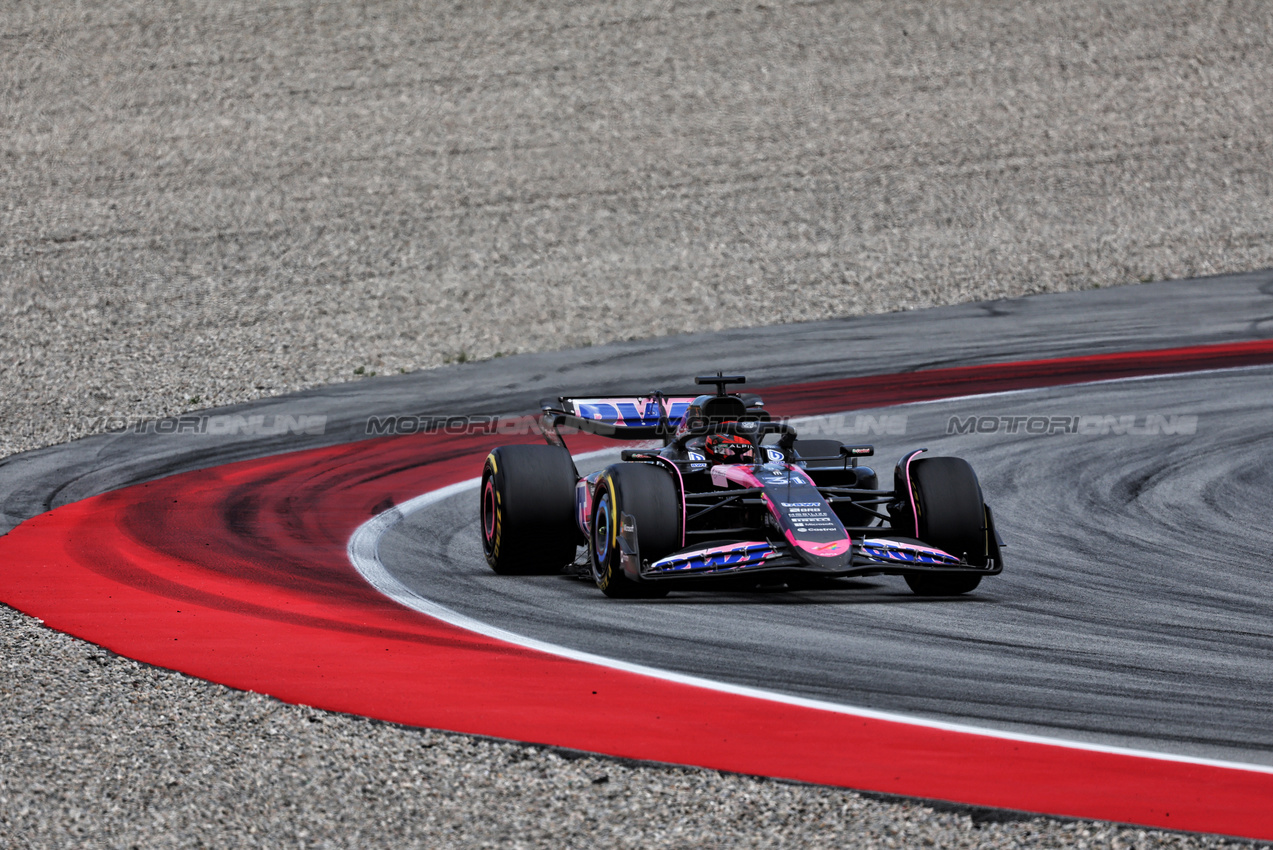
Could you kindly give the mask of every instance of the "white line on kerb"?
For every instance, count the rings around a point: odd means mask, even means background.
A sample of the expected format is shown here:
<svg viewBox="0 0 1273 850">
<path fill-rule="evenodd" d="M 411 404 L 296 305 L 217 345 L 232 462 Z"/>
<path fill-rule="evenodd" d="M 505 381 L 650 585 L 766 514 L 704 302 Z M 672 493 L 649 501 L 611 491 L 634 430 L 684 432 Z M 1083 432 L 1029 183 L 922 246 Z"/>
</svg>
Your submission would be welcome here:
<svg viewBox="0 0 1273 850">
<path fill-rule="evenodd" d="M 934 720 L 830 702 L 728 683 L 646 666 L 585 652 L 518 634 L 474 619 L 424 597 L 400 582 L 385 566 L 379 556 L 379 544 L 384 534 L 408 516 L 480 485 L 480 478 L 474 478 L 422 494 L 371 518 L 356 529 L 347 543 L 347 557 L 361 576 L 378 591 L 401 605 L 459 628 L 513 645 L 580 662 L 716 692 L 827 712 L 975 736 L 1169 762 L 1198 765 L 1273 775 L 1273 766 L 1200 758 L 1047 737 Z M 616 449 L 605 449 L 575 456 L 576 461 L 617 454 Z"/>
</svg>

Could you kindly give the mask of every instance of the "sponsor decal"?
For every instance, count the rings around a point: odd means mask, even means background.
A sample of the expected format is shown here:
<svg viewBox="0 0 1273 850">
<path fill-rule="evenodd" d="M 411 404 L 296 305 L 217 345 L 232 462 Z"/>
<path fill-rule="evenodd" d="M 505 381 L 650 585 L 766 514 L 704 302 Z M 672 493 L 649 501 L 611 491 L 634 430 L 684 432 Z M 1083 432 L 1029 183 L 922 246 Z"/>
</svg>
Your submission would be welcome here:
<svg viewBox="0 0 1273 850">
<path fill-rule="evenodd" d="M 609 422 L 623 426 L 657 425 L 660 421 L 661 411 L 657 399 L 650 397 L 613 397 L 615 398 L 572 399 L 576 414 L 581 418 Z M 693 398 L 664 398 L 664 406 L 668 420 L 673 424 L 679 423 Z"/>
</svg>

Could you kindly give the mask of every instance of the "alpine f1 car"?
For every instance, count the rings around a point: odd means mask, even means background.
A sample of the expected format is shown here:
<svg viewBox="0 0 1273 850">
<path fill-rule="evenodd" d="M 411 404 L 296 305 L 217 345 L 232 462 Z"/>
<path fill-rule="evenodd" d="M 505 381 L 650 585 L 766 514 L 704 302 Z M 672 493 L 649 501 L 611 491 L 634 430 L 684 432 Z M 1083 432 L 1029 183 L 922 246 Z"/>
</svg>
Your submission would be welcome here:
<svg viewBox="0 0 1273 850">
<path fill-rule="evenodd" d="M 558 399 L 542 402 L 540 425 L 548 445 L 502 445 L 487 455 L 481 481 L 480 518 L 485 559 L 500 574 L 551 573 L 575 562 L 578 546 L 587 546 L 587 571 L 607 597 L 659 597 L 673 588 L 743 580 L 798 586 L 820 579 L 886 574 L 903 576 L 913 592 L 924 596 L 964 594 L 976 588 L 983 577 L 1002 572 L 1001 542 L 976 476 L 966 460 L 950 457 L 920 457 L 925 448 L 908 452 L 896 464 L 891 489 L 879 489 L 876 471 L 858 462 L 874 454 L 873 447 L 823 439 L 801 439 L 791 425 L 771 419 L 757 395 L 725 391 L 746 378 L 720 375 L 695 378 L 696 385 L 715 384 L 716 393 L 689 397 L 661 395 Z M 580 475 L 561 435 L 564 428 L 627 440 L 662 441 L 662 448 L 624 449 L 621 461 L 591 475 Z"/>
</svg>

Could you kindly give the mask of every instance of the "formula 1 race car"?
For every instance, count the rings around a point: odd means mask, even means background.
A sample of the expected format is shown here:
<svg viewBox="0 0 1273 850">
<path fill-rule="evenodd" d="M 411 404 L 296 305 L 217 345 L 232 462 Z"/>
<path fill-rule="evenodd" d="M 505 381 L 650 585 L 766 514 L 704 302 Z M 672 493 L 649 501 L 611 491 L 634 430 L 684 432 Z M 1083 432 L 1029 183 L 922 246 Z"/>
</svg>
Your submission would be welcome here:
<svg viewBox="0 0 1273 850">
<path fill-rule="evenodd" d="M 1001 541 L 974 472 L 965 460 L 949 457 L 919 457 L 925 448 L 906 453 L 895 466 L 892 490 L 879 490 L 876 472 L 858 461 L 874 454 L 873 447 L 823 439 L 799 439 L 794 427 L 771 419 L 757 395 L 725 391 L 745 377 L 719 375 L 695 378 L 696 385 L 714 384 L 717 392 L 693 397 L 648 396 L 558 399 L 542 402 L 540 425 L 549 445 L 508 445 L 492 449 L 483 466 L 480 503 L 481 534 L 486 561 L 499 574 L 554 573 L 575 561 L 578 546 L 587 546 L 587 571 L 607 597 L 662 597 L 672 588 L 747 581 L 800 587 L 838 576 L 901 575 L 916 595 L 959 595 L 975 589 L 983 577 L 1002 572 Z M 623 450 L 622 460 L 588 476 L 580 476 L 562 437 L 563 428 L 629 440 L 662 440 L 662 448 Z"/>
</svg>

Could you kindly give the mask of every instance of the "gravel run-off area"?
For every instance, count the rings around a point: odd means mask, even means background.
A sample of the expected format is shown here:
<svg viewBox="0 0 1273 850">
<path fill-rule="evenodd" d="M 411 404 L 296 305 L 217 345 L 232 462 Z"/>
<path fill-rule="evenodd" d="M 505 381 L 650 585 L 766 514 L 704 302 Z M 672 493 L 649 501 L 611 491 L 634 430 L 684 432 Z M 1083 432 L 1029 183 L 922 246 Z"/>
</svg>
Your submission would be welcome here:
<svg viewBox="0 0 1273 850">
<path fill-rule="evenodd" d="M 481 3 L 52 1 L 0 3 L 0 456 L 91 434 L 105 418 L 153 418 L 316 386 L 470 360 L 693 331 L 803 320 L 1273 267 L 1273 6 L 1263 0 L 1070 2 Z M 0 606 L 0 847 L 395 846 L 1205 847 L 1224 841 L 1100 824 L 995 816 L 699 770 L 636 765 L 317 712 L 147 667 L 46 629 Z"/>
</svg>

